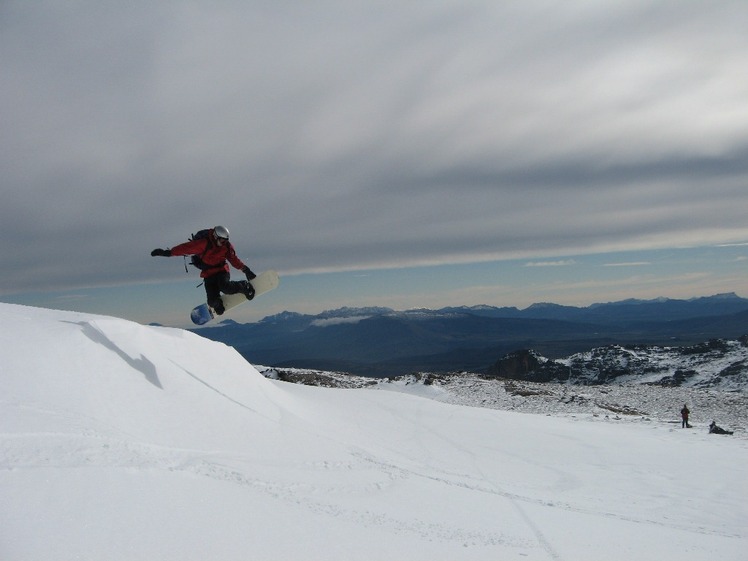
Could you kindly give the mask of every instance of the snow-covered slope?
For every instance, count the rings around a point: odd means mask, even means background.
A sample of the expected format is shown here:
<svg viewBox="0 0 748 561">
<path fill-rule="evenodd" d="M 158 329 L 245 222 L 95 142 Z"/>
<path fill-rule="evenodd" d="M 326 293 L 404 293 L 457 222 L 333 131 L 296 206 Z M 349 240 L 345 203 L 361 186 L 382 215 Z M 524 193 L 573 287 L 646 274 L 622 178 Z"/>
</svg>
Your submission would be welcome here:
<svg viewBox="0 0 748 561">
<path fill-rule="evenodd" d="M 118 319 L 0 304 L 0 557 L 3 561 L 55 559 L 264 560 L 407 560 L 539 559 L 586 560 L 675 559 L 744 559 L 748 545 L 748 491 L 743 469 L 748 459 L 748 442 L 741 438 L 709 436 L 705 431 L 676 430 L 666 424 L 612 424 L 452 405 L 405 394 L 364 389 L 341 390 L 301 386 L 266 379 L 229 347 L 181 330 L 143 326 Z"/>
</svg>

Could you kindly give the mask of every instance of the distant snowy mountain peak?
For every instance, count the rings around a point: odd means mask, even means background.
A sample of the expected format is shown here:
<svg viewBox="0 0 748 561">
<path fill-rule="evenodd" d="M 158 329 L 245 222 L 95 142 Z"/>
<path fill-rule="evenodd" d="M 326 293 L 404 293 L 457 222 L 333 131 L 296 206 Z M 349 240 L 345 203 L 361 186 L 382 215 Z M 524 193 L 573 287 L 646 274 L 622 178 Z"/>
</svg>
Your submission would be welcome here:
<svg viewBox="0 0 748 561">
<path fill-rule="evenodd" d="M 350 324 L 354 324 L 371 317 L 370 315 L 361 315 L 359 316 L 331 317 L 314 319 L 310 325 L 314 327 L 328 327 L 333 325 Z"/>
<path fill-rule="evenodd" d="M 713 295 L 709 297 L 695 297 L 688 300 L 690 301 L 696 301 L 708 299 L 717 300 L 740 300 L 741 298 L 734 292 L 728 292 L 726 293 L 721 293 Z"/>
<path fill-rule="evenodd" d="M 420 320 L 449 317 L 454 317 L 465 313 L 464 311 L 452 309 L 447 309 L 435 310 L 423 308 L 415 308 L 389 314 L 392 316 L 400 317 L 412 320 Z"/>
<path fill-rule="evenodd" d="M 296 312 L 284 311 L 277 314 L 272 315 L 264 317 L 260 322 L 269 323 L 278 323 L 286 321 L 294 320 L 305 317 L 301 314 Z"/>
<path fill-rule="evenodd" d="M 342 307 L 337 309 L 329 310 L 320 313 L 317 317 L 322 319 L 337 318 L 345 318 L 381 315 L 390 313 L 394 310 L 384 307 Z"/>
<path fill-rule="evenodd" d="M 559 304 L 547 302 L 537 302 L 539 303 L 534 303 L 528 306 L 527 310 L 538 310 L 556 308 L 564 308 L 570 306 L 564 306 Z"/>
</svg>

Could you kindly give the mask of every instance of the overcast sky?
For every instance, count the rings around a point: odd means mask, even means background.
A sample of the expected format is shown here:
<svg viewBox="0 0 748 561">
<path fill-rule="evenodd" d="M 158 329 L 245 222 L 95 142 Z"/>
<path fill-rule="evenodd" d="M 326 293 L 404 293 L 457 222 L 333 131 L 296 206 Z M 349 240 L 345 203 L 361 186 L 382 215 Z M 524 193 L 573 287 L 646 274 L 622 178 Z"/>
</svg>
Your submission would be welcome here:
<svg viewBox="0 0 748 561">
<path fill-rule="evenodd" d="M 258 0 L 135 2 L 3 0 L 0 4 L 0 67 L 3 271 L 0 294 L 168 280 L 179 270 L 149 256 L 150 249 L 175 245 L 203 226 L 227 225 L 240 255 L 255 269 L 275 268 L 285 275 L 514 259 L 551 259 L 556 256 L 748 242 L 748 1 L 416 1 L 378 2 L 367 0 L 282 2 Z"/>
</svg>

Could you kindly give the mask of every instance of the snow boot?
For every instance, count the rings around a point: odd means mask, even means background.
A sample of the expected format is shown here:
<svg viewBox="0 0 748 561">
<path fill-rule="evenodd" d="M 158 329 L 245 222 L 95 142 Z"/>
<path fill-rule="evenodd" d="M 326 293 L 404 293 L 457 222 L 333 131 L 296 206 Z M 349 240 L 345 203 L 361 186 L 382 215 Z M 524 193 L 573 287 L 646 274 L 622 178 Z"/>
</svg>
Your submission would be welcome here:
<svg viewBox="0 0 748 561">
<path fill-rule="evenodd" d="M 241 292 L 246 296 L 248 300 L 252 300 L 255 295 L 255 289 L 249 281 L 241 281 L 242 285 L 242 288 Z"/>
<path fill-rule="evenodd" d="M 212 308 L 217 315 L 221 315 L 225 312 L 225 308 L 223 302 L 220 297 L 208 303 L 209 307 Z"/>
</svg>

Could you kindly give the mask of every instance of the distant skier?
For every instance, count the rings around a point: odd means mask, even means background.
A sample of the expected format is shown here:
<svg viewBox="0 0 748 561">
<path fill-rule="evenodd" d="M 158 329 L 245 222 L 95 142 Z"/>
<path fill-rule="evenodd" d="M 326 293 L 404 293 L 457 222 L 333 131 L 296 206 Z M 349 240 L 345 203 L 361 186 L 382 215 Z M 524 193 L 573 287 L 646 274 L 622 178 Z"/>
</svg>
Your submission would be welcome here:
<svg viewBox="0 0 748 561">
<path fill-rule="evenodd" d="M 201 231 L 190 240 L 169 249 L 154 249 L 150 255 L 167 257 L 192 255 L 192 264 L 201 269 L 200 277 L 204 279 L 204 284 L 208 305 L 220 316 L 225 310 L 220 295 L 242 293 L 250 300 L 254 297 L 255 291 L 250 281 L 257 276 L 238 257 L 233 246 L 229 240 L 229 230 L 223 226 L 217 226 L 211 229 Z M 247 281 L 230 281 L 230 269 L 228 263 L 246 275 Z"/>
<path fill-rule="evenodd" d="M 681 413 L 682 421 L 682 428 L 691 428 L 691 427 L 688 421 L 689 421 L 689 416 L 690 412 L 685 403 L 684 405 L 680 412 Z"/>
<path fill-rule="evenodd" d="M 709 433 L 711 434 L 732 435 L 734 431 L 728 431 L 718 426 L 714 420 L 710 423 L 709 429 Z"/>
</svg>

